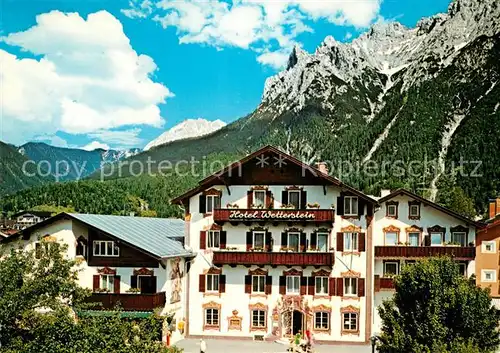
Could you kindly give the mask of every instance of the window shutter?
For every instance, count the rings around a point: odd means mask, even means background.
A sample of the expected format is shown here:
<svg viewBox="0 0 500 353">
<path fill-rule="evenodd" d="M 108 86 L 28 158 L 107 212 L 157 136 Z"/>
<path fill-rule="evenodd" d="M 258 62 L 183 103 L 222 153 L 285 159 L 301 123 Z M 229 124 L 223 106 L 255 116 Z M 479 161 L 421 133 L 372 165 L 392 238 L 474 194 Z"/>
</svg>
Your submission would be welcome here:
<svg viewBox="0 0 500 353">
<path fill-rule="evenodd" d="M 130 283 L 131 288 L 137 288 L 138 286 L 138 277 L 134 275 L 132 276 L 131 277 Z"/>
<path fill-rule="evenodd" d="M 206 213 L 206 196 L 202 194 L 202 195 L 199 196 L 199 213 L 204 214 Z"/>
<path fill-rule="evenodd" d="M 252 235 L 253 235 L 251 231 L 249 231 L 248 233 L 247 231 L 246 240 L 246 248 L 248 252 L 252 247 Z"/>
<path fill-rule="evenodd" d="M 245 293 L 251 293 L 252 277 L 251 275 L 245 275 L 245 284 L 244 289 L 245 287 Z"/>
<path fill-rule="evenodd" d="M 272 276 L 266 276 L 266 283 L 265 290 L 265 294 L 272 294 Z"/>
<path fill-rule="evenodd" d="M 344 252 L 344 234 L 342 232 L 338 232 L 336 242 L 337 242 L 336 251 Z"/>
<path fill-rule="evenodd" d="M 205 292 L 205 276 L 204 274 L 200 274 L 199 277 L 199 292 Z"/>
<path fill-rule="evenodd" d="M 430 235 L 425 235 L 424 238 L 424 246 L 430 246 Z"/>
<path fill-rule="evenodd" d="M 120 286 L 121 276 L 114 276 L 114 293 L 120 293 Z"/>
<path fill-rule="evenodd" d="M 301 209 L 306 209 L 307 201 L 307 191 L 303 190 L 301 192 L 301 206 L 300 204 Z"/>
<path fill-rule="evenodd" d="M 366 238 L 365 233 L 360 233 L 359 232 L 358 247 L 359 252 L 364 252 L 366 248 Z"/>
<path fill-rule="evenodd" d="M 335 294 L 335 284 L 336 278 L 329 278 L 329 294 L 330 296 L 334 296 Z"/>
<path fill-rule="evenodd" d="M 37 259 L 41 259 L 42 257 L 42 244 L 38 242 L 36 243 L 35 244 L 35 258 Z"/>
<path fill-rule="evenodd" d="M 226 276 L 224 275 L 219 275 L 219 292 L 221 293 L 225 293 L 226 291 Z"/>
<path fill-rule="evenodd" d="M 362 216 L 364 213 L 365 200 L 362 199 L 358 197 L 358 216 Z"/>
<path fill-rule="evenodd" d="M 226 249 L 227 238 L 227 234 L 226 231 L 221 231 L 220 234 L 220 249 Z"/>
<path fill-rule="evenodd" d="M 289 191 L 286 190 L 282 191 L 282 204 L 286 205 L 287 203 L 288 205 L 288 192 Z"/>
<path fill-rule="evenodd" d="M 300 294 L 302 295 L 306 295 L 307 291 L 308 284 L 307 277 L 302 276 L 301 278 L 300 276 Z"/>
<path fill-rule="evenodd" d="M 151 276 L 151 278 L 152 284 L 151 284 L 154 289 L 155 293 L 157 292 L 157 277 L 155 276 Z"/>
<path fill-rule="evenodd" d="M 380 275 L 375 275 L 374 278 L 374 290 L 375 292 L 379 292 L 381 287 Z"/>
<path fill-rule="evenodd" d="M 308 295 L 314 295 L 315 293 L 315 277 L 308 277 Z"/>
<path fill-rule="evenodd" d="M 271 252 L 272 250 L 272 233 L 268 231 L 266 234 L 265 243 L 266 247 L 265 251 Z"/>
<path fill-rule="evenodd" d="M 281 247 L 284 248 L 282 247 L 286 247 L 288 246 L 287 241 L 287 234 L 288 236 L 287 232 L 282 232 L 281 235 Z"/>
<path fill-rule="evenodd" d="M 311 249 L 315 249 L 317 246 L 317 236 L 316 232 L 312 232 L 314 233 L 311 233 L 310 244 Z"/>
<path fill-rule="evenodd" d="M 342 216 L 344 215 L 344 196 L 342 195 L 337 198 L 337 203 L 336 214 Z"/>
<path fill-rule="evenodd" d="M 267 190 L 266 193 L 266 208 L 271 208 L 273 202 L 272 198 L 272 194 L 270 190 Z"/>
<path fill-rule="evenodd" d="M 280 276 L 279 279 L 279 294 L 283 294 L 282 295 L 286 294 L 286 277 L 284 276 Z"/>
<path fill-rule="evenodd" d="M 360 297 L 364 297 L 365 295 L 365 279 L 363 278 L 358 278 L 358 296 Z"/>
<path fill-rule="evenodd" d="M 373 216 L 373 205 L 369 203 L 367 203 L 367 208 L 366 215 L 369 216 Z"/>
<path fill-rule="evenodd" d="M 337 283 L 336 287 L 337 291 L 337 296 L 341 296 L 340 297 L 344 296 L 344 278 L 337 278 Z"/>
<path fill-rule="evenodd" d="M 253 200 L 253 191 L 249 190 L 251 191 L 247 191 L 247 207 L 248 209 L 252 208 Z"/>
<path fill-rule="evenodd" d="M 206 231 L 200 231 L 200 249 L 206 249 Z"/>
<path fill-rule="evenodd" d="M 306 233 L 302 232 L 300 234 L 300 251 L 306 252 L 307 248 L 306 247 Z"/>
<path fill-rule="evenodd" d="M 94 275 L 93 278 L 93 289 L 95 290 L 100 288 L 100 276 L 98 275 Z"/>
</svg>

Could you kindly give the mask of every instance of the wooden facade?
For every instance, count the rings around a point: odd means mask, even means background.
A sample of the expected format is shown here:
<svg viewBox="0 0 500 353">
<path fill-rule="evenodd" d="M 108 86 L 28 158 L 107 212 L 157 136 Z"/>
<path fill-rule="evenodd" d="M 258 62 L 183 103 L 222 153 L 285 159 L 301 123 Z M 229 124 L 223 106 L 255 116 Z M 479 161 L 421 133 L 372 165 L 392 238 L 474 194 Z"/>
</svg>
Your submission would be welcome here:
<svg viewBox="0 0 500 353">
<path fill-rule="evenodd" d="M 213 262 L 214 264 L 219 266 L 224 265 L 257 265 L 262 266 L 267 265 L 306 266 L 333 266 L 334 262 L 334 254 L 332 253 L 311 252 L 307 253 L 296 253 L 274 252 L 248 252 L 226 251 L 214 251 Z"/>
<path fill-rule="evenodd" d="M 466 247 L 456 246 L 375 246 L 375 257 L 384 258 L 413 258 L 448 255 L 458 260 L 474 260 L 476 251 L 475 252 L 475 247 L 471 246 Z"/>
<path fill-rule="evenodd" d="M 98 309 L 107 310 L 116 308 L 118 306 L 126 311 L 151 311 L 157 308 L 164 308 L 166 300 L 165 292 L 159 292 L 161 293 L 149 294 L 133 294 L 123 293 L 119 294 L 113 293 L 94 293 L 85 300 L 89 303 L 100 303 L 103 305 L 97 305 L 94 309 Z"/>
</svg>

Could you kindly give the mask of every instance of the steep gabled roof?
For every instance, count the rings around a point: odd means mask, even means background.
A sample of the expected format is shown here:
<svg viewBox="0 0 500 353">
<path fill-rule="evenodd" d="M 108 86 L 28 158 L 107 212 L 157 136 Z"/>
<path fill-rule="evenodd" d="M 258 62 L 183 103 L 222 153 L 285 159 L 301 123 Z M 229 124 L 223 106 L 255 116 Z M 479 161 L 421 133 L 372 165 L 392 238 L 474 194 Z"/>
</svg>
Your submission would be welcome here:
<svg viewBox="0 0 500 353">
<path fill-rule="evenodd" d="M 47 211 L 37 211 L 28 210 L 24 211 L 21 211 L 16 213 L 11 216 L 11 218 L 14 218 L 24 214 L 31 214 L 42 218 L 46 218 L 51 217 L 52 213 Z"/>
<path fill-rule="evenodd" d="M 272 146 L 268 145 L 231 164 L 219 171 L 207 177 L 199 182 L 198 186 L 171 200 L 172 203 L 177 204 L 182 204 L 184 200 L 193 196 L 217 183 L 221 183 L 224 176 L 230 175 L 231 172 L 236 169 L 265 153 L 273 153 L 281 157 L 286 161 L 303 169 L 309 172 L 310 174 L 323 180 L 326 185 L 333 185 L 347 190 L 371 203 L 376 204 L 376 200 L 375 200 L 361 192 L 343 183 L 338 179 L 322 172 L 316 168 L 303 162 L 292 156 Z"/>
<path fill-rule="evenodd" d="M 393 198 L 400 195 L 405 195 L 419 201 L 424 204 L 434 208 L 451 216 L 461 220 L 467 223 L 475 226 L 479 228 L 485 226 L 481 222 L 477 222 L 466 217 L 458 213 L 440 205 L 436 203 L 426 199 L 414 193 L 402 188 L 400 188 L 383 197 L 377 200 L 379 204 L 380 204 Z"/>
<path fill-rule="evenodd" d="M 181 241 L 184 236 L 184 221 L 179 219 L 165 218 L 153 218 L 88 214 L 68 213 L 61 213 L 44 221 L 36 224 L 21 231 L 15 235 L 3 240 L 3 242 L 9 241 L 21 235 L 28 235 L 40 228 L 59 220 L 64 219 L 70 219 L 75 220 L 97 230 L 101 231 L 111 237 L 119 240 L 126 244 L 155 258 L 159 259 L 163 257 L 178 256 L 192 256 L 191 252 L 185 249 Z"/>
</svg>

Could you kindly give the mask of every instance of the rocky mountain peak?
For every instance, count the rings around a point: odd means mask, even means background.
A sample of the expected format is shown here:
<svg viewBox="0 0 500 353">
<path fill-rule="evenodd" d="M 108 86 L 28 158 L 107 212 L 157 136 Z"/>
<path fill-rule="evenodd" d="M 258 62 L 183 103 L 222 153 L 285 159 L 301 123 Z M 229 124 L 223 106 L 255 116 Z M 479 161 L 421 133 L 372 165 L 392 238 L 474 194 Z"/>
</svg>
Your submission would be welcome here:
<svg viewBox="0 0 500 353">
<path fill-rule="evenodd" d="M 287 66 L 287 70 L 288 70 L 294 67 L 299 61 L 307 59 L 309 55 L 307 52 L 302 49 L 299 45 L 295 45 L 289 57 Z"/>
</svg>

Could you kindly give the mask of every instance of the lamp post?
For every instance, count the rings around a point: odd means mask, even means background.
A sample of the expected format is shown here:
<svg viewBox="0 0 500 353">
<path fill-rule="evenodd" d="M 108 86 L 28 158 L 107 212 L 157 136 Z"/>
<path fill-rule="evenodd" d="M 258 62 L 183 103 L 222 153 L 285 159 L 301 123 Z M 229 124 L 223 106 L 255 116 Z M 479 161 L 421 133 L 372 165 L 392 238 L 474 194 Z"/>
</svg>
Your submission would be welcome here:
<svg viewBox="0 0 500 353">
<path fill-rule="evenodd" d="M 375 353 L 375 350 L 377 338 L 376 336 L 374 336 L 370 337 L 370 338 L 372 350 L 372 353 Z"/>
</svg>

